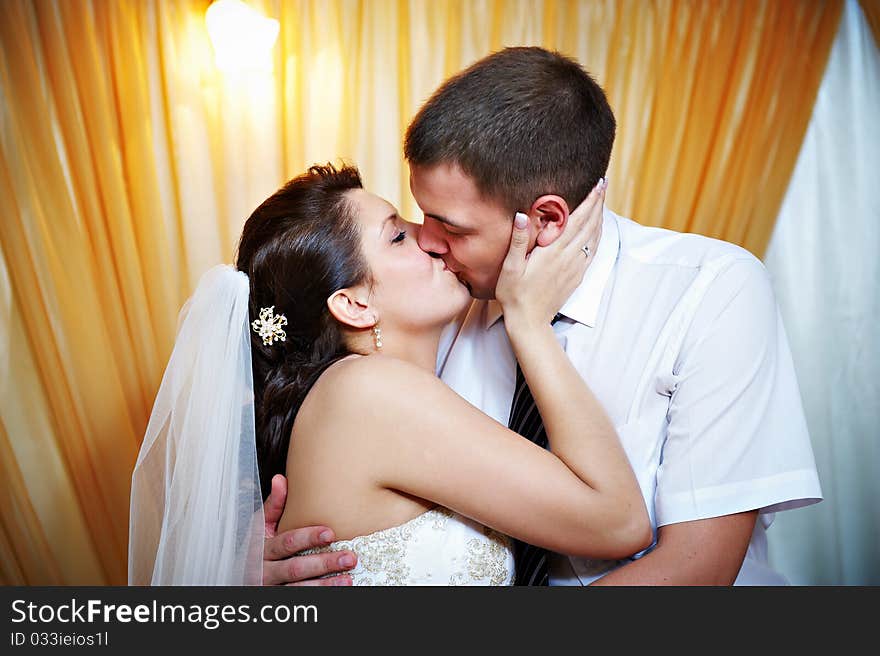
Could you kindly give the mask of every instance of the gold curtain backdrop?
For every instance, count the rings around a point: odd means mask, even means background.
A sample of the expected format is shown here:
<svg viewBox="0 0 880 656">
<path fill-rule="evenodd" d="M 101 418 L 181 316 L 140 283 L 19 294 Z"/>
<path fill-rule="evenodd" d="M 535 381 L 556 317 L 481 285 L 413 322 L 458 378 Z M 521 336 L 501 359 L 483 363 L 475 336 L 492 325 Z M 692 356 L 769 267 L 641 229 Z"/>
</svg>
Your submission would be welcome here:
<svg viewBox="0 0 880 656">
<path fill-rule="evenodd" d="M 620 1 L 304 0 L 250 2 L 281 25 L 272 72 L 232 74 L 217 71 L 205 25 L 206 1 L 3 0 L 0 7 L 0 350 L 0 584 L 125 584 L 130 474 L 174 337 L 178 311 L 205 269 L 231 260 L 244 218 L 267 194 L 310 164 L 343 157 L 360 165 L 368 188 L 390 199 L 412 220 L 420 220 L 401 155 L 402 134 L 418 107 L 444 78 L 491 51 L 510 45 L 542 45 L 576 57 L 605 88 L 619 121 L 618 137 L 609 174 L 608 207 L 641 222 L 728 239 L 762 255 L 794 166 L 840 17 L 841 1 L 747 0 Z"/>
</svg>

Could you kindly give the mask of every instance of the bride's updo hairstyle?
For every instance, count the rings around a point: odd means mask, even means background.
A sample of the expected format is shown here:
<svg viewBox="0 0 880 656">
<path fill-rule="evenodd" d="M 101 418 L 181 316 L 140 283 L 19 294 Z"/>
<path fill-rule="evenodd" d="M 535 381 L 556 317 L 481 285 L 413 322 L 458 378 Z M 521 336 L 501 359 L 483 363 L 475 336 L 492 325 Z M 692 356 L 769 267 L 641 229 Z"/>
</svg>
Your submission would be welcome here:
<svg viewBox="0 0 880 656">
<path fill-rule="evenodd" d="M 337 290 L 369 282 L 369 271 L 361 250 L 360 233 L 353 206 L 345 197 L 346 191 L 363 187 L 356 167 L 326 165 L 312 167 L 305 173 L 291 180 L 257 207 L 245 223 L 239 244 L 236 266 L 250 278 L 249 319 L 258 320 L 261 308 L 274 307 L 274 315 L 286 315 L 285 340 L 266 345 L 255 331 L 251 329 L 251 338 L 257 448 L 263 500 L 269 495 L 272 475 L 285 472 L 288 444 L 294 420 L 307 393 L 323 371 L 333 363 L 349 354 L 341 327 L 328 311 L 327 298 Z"/>
</svg>

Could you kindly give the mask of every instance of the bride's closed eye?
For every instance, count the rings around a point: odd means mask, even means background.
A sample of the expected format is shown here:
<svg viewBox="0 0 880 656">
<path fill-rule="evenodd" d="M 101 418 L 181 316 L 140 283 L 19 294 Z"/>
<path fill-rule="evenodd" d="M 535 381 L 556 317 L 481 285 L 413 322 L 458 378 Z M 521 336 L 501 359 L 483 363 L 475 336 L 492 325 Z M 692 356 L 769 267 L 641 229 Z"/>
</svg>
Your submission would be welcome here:
<svg viewBox="0 0 880 656">
<path fill-rule="evenodd" d="M 407 234 L 405 230 L 401 230 L 403 231 L 399 231 L 395 238 L 392 241 L 392 243 L 398 243 L 402 242 L 405 238 Z"/>
</svg>

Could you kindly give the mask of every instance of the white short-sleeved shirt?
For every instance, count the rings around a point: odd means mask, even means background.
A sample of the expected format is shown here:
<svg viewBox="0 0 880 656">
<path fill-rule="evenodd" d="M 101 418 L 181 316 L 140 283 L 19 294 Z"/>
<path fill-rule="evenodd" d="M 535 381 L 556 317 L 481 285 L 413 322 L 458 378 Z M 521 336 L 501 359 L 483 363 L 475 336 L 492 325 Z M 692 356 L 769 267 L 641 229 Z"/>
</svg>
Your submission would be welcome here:
<svg viewBox="0 0 880 656">
<path fill-rule="evenodd" d="M 766 271 L 759 259 L 735 245 L 701 236 L 645 227 L 605 209 L 602 238 L 583 282 L 560 310 L 564 318 L 553 327 L 564 349 L 613 420 L 638 479 L 655 532 L 658 526 L 760 509 L 760 516 L 736 584 L 774 585 L 788 582 L 767 565 L 766 533 L 775 512 L 818 502 L 822 496 L 788 343 Z M 443 333 L 438 361 L 438 375 L 461 396 L 506 426 L 515 383 L 516 364 L 497 301 L 477 301 Z M 603 561 L 557 556 L 551 561 L 551 585 L 585 585 L 627 561 Z"/>
</svg>

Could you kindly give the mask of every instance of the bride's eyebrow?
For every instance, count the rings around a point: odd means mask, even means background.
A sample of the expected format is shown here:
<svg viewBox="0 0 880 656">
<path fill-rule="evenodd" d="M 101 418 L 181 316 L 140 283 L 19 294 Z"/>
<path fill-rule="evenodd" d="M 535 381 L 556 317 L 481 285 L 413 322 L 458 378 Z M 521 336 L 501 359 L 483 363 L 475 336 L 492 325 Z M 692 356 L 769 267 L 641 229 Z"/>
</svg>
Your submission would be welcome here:
<svg viewBox="0 0 880 656">
<path fill-rule="evenodd" d="M 380 238 L 387 226 L 388 222 L 397 219 L 398 216 L 395 212 L 384 219 L 380 226 L 379 233 Z"/>
</svg>

